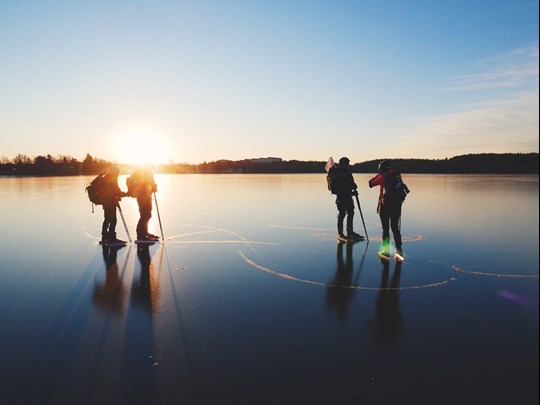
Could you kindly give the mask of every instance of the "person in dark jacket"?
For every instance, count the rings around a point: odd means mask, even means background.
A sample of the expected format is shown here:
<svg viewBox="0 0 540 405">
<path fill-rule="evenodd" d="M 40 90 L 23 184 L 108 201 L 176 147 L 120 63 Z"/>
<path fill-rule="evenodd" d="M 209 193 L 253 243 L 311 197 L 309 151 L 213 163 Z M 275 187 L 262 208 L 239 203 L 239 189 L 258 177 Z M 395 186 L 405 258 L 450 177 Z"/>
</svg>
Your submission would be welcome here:
<svg viewBox="0 0 540 405">
<path fill-rule="evenodd" d="M 351 163 L 347 157 L 343 157 L 339 160 L 339 164 L 331 168 L 329 174 L 332 179 L 332 191 L 336 196 L 336 204 L 338 211 L 337 222 L 338 240 L 343 241 L 356 241 L 364 238 L 353 231 L 354 205 L 353 196 L 357 194 L 357 186 L 354 180 L 349 163 Z M 347 235 L 344 234 L 344 223 L 345 217 L 347 217 L 346 226 Z"/>
<path fill-rule="evenodd" d="M 159 240 L 159 237 L 148 232 L 148 225 L 152 215 L 152 196 L 157 190 L 157 184 L 156 184 L 151 170 L 147 168 L 138 168 L 126 181 L 127 183 L 129 196 L 136 197 L 139 209 L 140 217 L 137 224 L 136 232 L 138 241 L 155 241 Z"/>
<path fill-rule="evenodd" d="M 104 220 L 102 226 L 102 235 L 101 244 L 113 244 L 126 243 L 126 242 L 117 238 L 116 233 L 117 216 L 116 213 L 117 208 L 122 197 L 126 196 L 128 194 L 121 191 L 118 185 L 118 177 L 120 173 L 119 168 L 114 166 L 109 168 L 105 177 L 105 185 L 103 189 L 103 200 Z"/>
<path fill-rule="evenodd" d="M 390 253 L 390 228 L 392 231 L 396 248 L 395 257 L 399 260 L 403 260 L 402 240 L 400 228 L 400 222 L 402 206 L 404 199 L 403 193 L 398 190 L 404 190 L 405 196 L 408 191 L 407 187 L 402 182 L 401 175 L 395 168 L 391 166 L 391 162 L 387 160 L 382 160 L 378 167 L 378 172 L 376 176 L 369 180 L 369 187 L 380 186 L 380 190 L 377 208 L 377 212 L 379 215 L 382 227 L 382 242 L 379 254 L 384 257 L 389 257 Z"/>
</svg>

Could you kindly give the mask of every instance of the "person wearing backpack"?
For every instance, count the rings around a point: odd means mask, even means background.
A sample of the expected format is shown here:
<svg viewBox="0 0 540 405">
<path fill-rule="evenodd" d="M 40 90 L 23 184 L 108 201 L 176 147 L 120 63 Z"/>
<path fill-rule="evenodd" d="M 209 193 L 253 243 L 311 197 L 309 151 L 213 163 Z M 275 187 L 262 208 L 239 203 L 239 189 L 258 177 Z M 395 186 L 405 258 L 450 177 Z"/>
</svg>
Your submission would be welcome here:
<svg viewBox="0 0 540 405">
<path fill-rule="evenodd" d="M 140 217 L 137 224 L 136 232 L 138 241 L 155 241 L 159 240 L 159 237 L 148 232 L 148 225 L 152 215 L 152 194 L 157 191 L 157 185 L 155 182 L 154 177 L 150 169 L 146 168 L 138 168 L 125 180 L 128 188 L 128 195 L 137 199 L 139 209 Z"/>
<path fill-rule="evenodd" d="M 382 243 L 378 254 L 384 258 L 388 258 L 390 254 L 390 228 L 392 231 L 396 248 L 395 257 L 398 260 L 403 260 L 402 239 L 400 229 L 400 222 L 402 205 L 409 190 L 402 180 L 401 175 L 391 164 L 390 160 L 382 160 L 378 167 L 378 172 L 376 176 L 369 180 L 369 187 L 381 186 L 378 200 L 377 211 L 379 215 L 382 227 Z"/>
<path fill-rule="evenodd" d="M 339 161 L 338 165 L 333 165 L 328 172 L 328 179 L 330 191 L 336 195 L 336 204 L 338 211 L 337 222 L 338 240 L 345 242 L 350 241 L 358 241 L 364 238 L 362 236 L 354 232 L 353 228 L 354 208 L 353 196 L 357 195 L 357 186 L 355 182 L 351 171 L 350 162 L 347 157 L 342 157 Z M 344 234 L 344 224 L 345 217 L 347 217 L 346 226 L 347 235 Z"/>
<path fill-rule="evenodd" d="M 115 244 L 126 243 L 125 241 L 121 240 L 116 237 L 116 228 L 117 220 L 116 211 L 119 206 L 119 202 L 121 198 L 128 195 L 126 192 L 122 192 L 118 184 L 118 179 L 120 172 L 119 168 L 113 166 L 108 169 L 107 173 L 103 176 L 102 181 L 101 192 L 102 196 L 101 201 L 104 212 L 104 219 L 102 227 L 102 237 L 101 244 Z"/>
</svg>

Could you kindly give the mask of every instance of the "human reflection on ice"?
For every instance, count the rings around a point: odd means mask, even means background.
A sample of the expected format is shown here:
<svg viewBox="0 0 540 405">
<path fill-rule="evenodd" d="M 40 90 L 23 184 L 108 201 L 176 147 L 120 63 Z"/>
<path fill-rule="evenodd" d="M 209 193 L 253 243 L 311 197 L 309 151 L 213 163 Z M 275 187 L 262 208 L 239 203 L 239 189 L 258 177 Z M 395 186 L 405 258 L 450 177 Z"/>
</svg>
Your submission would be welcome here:
<svg viewBox="0 0 540 405">
<path fill-rule="evenodd" d="M 390 260 L 381 259 L 382 267 L 380 290 L 375 303 L 375 318 L 369 322 L 370 329 L 374 335 L 375 345 L 379 348 L 383 348 L 395 344 L 401 335 L 402 325 L 402 318 L 399 303 L 399 285 L 402 262 L 396 261 L 392 277 L 389 281 L 390 265 Z"/>
<path fill-rule="evenodd" d="M 123 348 L 124 356 L 123 368 L 125 372 L 123 376 L 124 380 L 124 403 L 128 404 L 143 403 L 157 403 L 157 367 L 158 363 L 155 353 L 154 331 L 153 318 L 156 313 L 159 290 L 158 286 L 159 282 L 157 273 L 153 263 L 149 245 L 139 244 L 137 248 L 137 255 L 140 266 L 136 266 L 131 291 L 130 304 L 126 322 L 125 340 Z M 140 381 L 146 382 L 142 385 Z M 136 267 L 140 267 L 139 272 Z"/>
<path fill-rule="evenodd" d="M 97 307 L 105 311 L 109 311 L 116 315 L 122 315 L 126 293 L 125 289 L 123 285 L 117 261 L 117 252 L 125 246 L 107 246 L 103 245 L 102 248 L 103 258 L 105 263 L 106 277 L 102 284 L 96 284 L 94 287 L 93 300 Z"/>
<path fill-rule="evenodd" d="M 150 246 L 146 244 L 140 244 L 137 248 L 137 254 L 140 264 L 140 272 L 138 278 L 134 280 L 131 297 L 133 303 L 136 307 L 148 310 L 150 313 L 154 313 L 159 295 L 159 282 L 157 273 L 155 271 L 150 251 Z"/>
<path fill-rule="evenodd" d="M 333 280 L 328 283 L 329 285 L 326 290 L 326 306 L 329 311 L 335 310 L 338 318 L 342 323 L 346 319 L 349 307 L 355 297 L 356 289 L 346 287 L 355 285 L 360 274 L 362 265 L 360 267 L 356 276 L 356 280 L 353 281 L 354 266 L 353 263 L 353 249 L 354 243 L 338 243 L 336 256 L 337 264 L 336 272 Z M 345 245 L 345 260 L 343 256 L 344 245 Z"/>
</svg>

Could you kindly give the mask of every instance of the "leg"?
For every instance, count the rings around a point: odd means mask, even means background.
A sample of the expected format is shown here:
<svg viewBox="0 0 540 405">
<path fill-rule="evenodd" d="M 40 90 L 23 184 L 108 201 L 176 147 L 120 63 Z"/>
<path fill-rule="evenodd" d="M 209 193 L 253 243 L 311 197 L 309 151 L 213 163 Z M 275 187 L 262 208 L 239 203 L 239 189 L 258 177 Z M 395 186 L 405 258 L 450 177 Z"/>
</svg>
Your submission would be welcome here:
<svg viewBox="0 0 540 405">
<path fill-rule="evenodd" d="M 337 225 L 338 235 L 344 236 L 343 229 L 343 225 L 344 219 L 347 214 L 347 208 L 345 202 L 342 198 L 338 197 L 336 199 L 337 210 L 338 208 Z"/>
<path fill-rule="evenodd" d="M 390 236 L 389 227 L 390 218 L 388 212 L 388 208 L 384 205 L 381 204 L 379 211 L 380 221 L 381 219 L 382 233 L 382 237 L 381 252 L 388 255 L 389 249 Z"/>
<path fill-rule="evenodd" d="M 152 208 L 151 203 L 145 207 L 144 218 L 144 231 L 146 236 L 148 236 L 148 228 L 149 222 L 152 216 L 151 211 L 152 213 Z"/>
<path fill-rule="evenodd" d="M 339 235 L 343 235 L 343 225 L 344 219 L 346 215 L 346 210 L 340 210 L 338 211 L 337 220 L 337 227 L 338 233 Z"/>
<path fill-rule="evenodd" d="M 352 200 L 351 198 L 347 205 L 347 234 L 350 236 L 354 235 L 353 234 L 354 222 L 353 223 L 354 215 L 354 205 Z"/>
<path fill-rule="evenodd" d="M 102 236 L 102 241 L 106 241 L 108 238 L 108 232 L 109 222 L 107 216 L 107 214 L 104 207 L 104 220 L 103 220 L 101 236 Z"/>
<path fill-rule="evenodd" d="M 103 206 L 104 212 L 104 221 L 102 227 L 102 240 L 111 240 L 116 238 L 116 234 L 115 229 L 117 223 L 116 212 L 116 206 Z"/>
<path fill-rule="evenodd" d="M 400 223 L 401 209 L 401 203 L 391 207 L 390 221 L 392 233 L 394 238 L 396 249 L 399 254 L 402 254 L 402 239 L 401 235 L 399 221 Z"/>
<path fill-rule="evenodd" d="M 355 234 L 353 230 L 354 226 L 354 204 L 353 200 L 351 196 L 344 197 L 339 197 L 336 201 L 338 208 L 339 212 L 338 219 L 338 233 L 343 236 L 343 222 L 346 215 L 347 218 L 346 226 L 347 236 L 348 239 L 353 239 L 360 235 Z"/>
<path fill-rule="evenodd" d="M 140 240 L 144 239 L 146 235 L 145 228 L 144 230 L 144 225 L 145 219 L 144 221 L 143 214 L 141 208 L 139 208 L 140 215 L 139 219 L 137 223 L 136 229 L 137 239 Z"/>
<path fill-rule="evenodd" d="M 136 229 L 137 233 L 137 239 L 141 240 L 148 236 L 148 224 L 151 217 L 151 213 L 152 209 L 151 200 L 145 199 L 138 199 L 138 201 L 140 216 Z"/>
<path fill-rule="evenodd" d="M 109 239 L 114 240 L 116 239 L 116 231 L 115 231 L 117 223 L 116 208 L 116 206 L 112 206 L 111 208 L 110 206 L 109 218 L 110 216 L 109 223 Z"/>
</svg>

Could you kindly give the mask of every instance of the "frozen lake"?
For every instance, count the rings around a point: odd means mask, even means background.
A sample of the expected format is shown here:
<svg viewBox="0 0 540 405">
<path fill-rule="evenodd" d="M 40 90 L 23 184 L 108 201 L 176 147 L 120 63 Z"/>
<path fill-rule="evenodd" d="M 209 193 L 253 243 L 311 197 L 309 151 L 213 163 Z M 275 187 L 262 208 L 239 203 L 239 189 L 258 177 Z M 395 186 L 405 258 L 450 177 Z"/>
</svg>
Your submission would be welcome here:
<svg viewBox="0 0 540 405">
<path fill-rule="evenodd" d="M 1 224 L 0 263 L 1 368 L 0 403 L 175 404 L 423 404 L 447 403 L 538 404 L 539 260 L 538 176 L 403 175 L 411 193 L 403 206 L 402 229 L 406 262 L 381 263 L 376 254 L 381 239 L 379 219 L 375 211 L 378 189 L 366 186 L 371 174 L 355 174 L 369 241 L 342 246 L 336 242 L 336 207 L 322 174 L 298 175 L 156 175 L 159 208 L 165 242 L 142 249 L 133 244 L 120 249 L 103 248 L 98 243 L 103 215 L 101 206 L 92 211 L 84 190 L 92 177 L 15 178 L 0 177 Z M 120 202 L 132 239 L 138 217 L 136 201 L 127 197 Z M 161 234 L 155 206 L 149 232 Z M 354 230 L 366 234 L 357 208 Z M 118 237 L 129 238 L 118 215 Z M 124 174 L 118 184 L 126 190 Z"/>
</svg>

